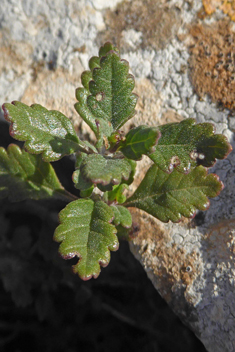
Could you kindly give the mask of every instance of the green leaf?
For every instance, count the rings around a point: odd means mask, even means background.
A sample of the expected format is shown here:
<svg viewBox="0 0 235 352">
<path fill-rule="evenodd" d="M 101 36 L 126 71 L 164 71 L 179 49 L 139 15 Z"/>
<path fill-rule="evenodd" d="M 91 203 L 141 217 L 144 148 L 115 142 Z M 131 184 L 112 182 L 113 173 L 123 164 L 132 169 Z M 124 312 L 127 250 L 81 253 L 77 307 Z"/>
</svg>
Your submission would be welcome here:
<svg viewBox="0 0 235 352">
<path fill-rule="evenodd" d="M 178 222 L 181 218 L 181 216 L 192 217 L 197 209 L 202 210 L 206 210 L 209 206 L 210 203 L 207 197 L 215 197 L 219 194 L 223 187 L 217 175 L 211 174 L 207 175 L 206 169 L 202 166 L 195 168 L 188 174 L 184 174 L 174 169 L 170 174 L 162 171 L 157 165 L 151 166 L 142 182 L 133 195 L 128 199 L 124 205 L 128 207 L 136 207 L 143 210 L 164 222 L 168 222 L 170 220 L 173 222 Z"/>
<path fill-rule="evenodd" d="M 118 249 L 118 240 L 116 236 L 117 231 L 114 225 L 110 224 L 113 219 L 113 213 L 112 208 L 102 201 L 95 202 L 90 199 L 80 199 L 70 203 L 60 212 L 59 217 L 61 223 L 57 228 L 54 235 L 55 241 L 60 242 L 59 252 L 64 259 L 69 259 L 76 256 L 80 258 L 79 262 L 73 266 L 73 271 L 79 275 L 83 280 L 87 280 L 93 277 L 97 278 L 100 272 L 100 266 L 107 266 L 110 260 L 110 251 L 114 251 Z"/>
<path fill-rule="evenodd" d="M 160 135 L 159 129 L 155 127 L 141 126 L 130 130 L 125 137 L 125 141 L 121 141 L 119 145 L 118 150 L 122 152 L 128 159 L 136 160 L 140 160 L 143 154 L 153 153 L 155 150 L 154 146 L 156 145 Z"/>
<path fill-rule="evenodd" d="M 132 226 L 132 217 L 128 209 L 120 205 L 111 205 L 112 209 L 113 209 L 114 217 L 113 222 L 117 230 L 117 236 L 119 240 L 129 240 L 130 236 L 133 231 Z"/>
<path fill-rule="evenodd" d="M 132 224 L 132 217 L 129 211 L 126 207 L 119 205 L 111 205 L 114 215 L 114 219 L 113 222 L 115 226 L 121 225 L 122 227 L 126 228 L 130 228 Z"/>
<path fill-rule="evenodd" d="M 118 225 L 116 226 L 117 232 L 117 236 L 120 242 L 120 240 L 123 240 L 127 241 L 131 240 L 133 233 L 134 232 L 132 227 L 130 228 L 126 228 L 120 225 Z"/>
<path fill-rule="evenodd" d="M 122 183 L 118 185 L 114 185 L 112 190 L 108 192 L 107 197 L 108 195 L 108 201 L 111 202 L 115 201 L 119 204 L 121 204 L 125 202 L 126 198 L 127 197 L 123 194 L 125 190 L 129 189 L 128 185 L 124 183 Z"/>
<path fill-rule="evenodd" d="M 87 152 L 91 152 L 89 146 L 78 139 L 77 135 L 71 122 L 65 115 L 57 111 L 50 111 L 38 104 L 31 105 L 30 107 L 20 102 L 15 101 L 11 104 L 7 103 L 3 105 L 5 119 L 11 122 L 10 132 L 12 137 L 20 141 L 25 141 L 25 149 L 31 153 L 37 154 L 42 153 L 43 160 L 48 162 L 51 161 L 55 161 L 61 158 L 65 155 L 71 154 L 80 149 Z"/>
<path fill-rule="evenodd" d="M 113 184 L 111 183 L 107 185 L 98 184 L 96 185 L 100 191 L 105 192 L 103 193 L 110 191 L 112 191 L 113 187 Z"/>
<path fill-rule="evenodd" d="M 72 177 L 74 184 L 75 188 L 79 189 L 81 191 L 80 194 L 81 197 L 88 197 L 92 194 L 94 187 L 93 183 L 84 179 L 83 175 L 81 174 L 80 170 L 75 170 Z"/>
<path fill-rule="evenodd" d="M 20 149 L 17 145 L 11 144 L 6 151 L 2 146 L 0 149 L 0 198 L 8 197 L 12 201 L 21 201 L 28 198 L 37 200 L 54 196 L 61 198 L 65 192 L 57 177 L 51 164 L 43 162 L 41 156 L 37 155 L 32 155 L 23 150 Z"/>
<path fill-rule="evenodd" d="M 91 193 L 92 194 L 94 187 L 93 183 L 90 181 L 86 180 L 83 176 L 80 171 L 80 168 L 84 159 L 86 158 L 86 154 L 84 153 L 79 152 L 77 153 L 76 154 L 76 159 L 75 166 L 76 170 L 74 172 L 72 176 L 72 179 L 74 183 L 75 188 L 79 189 L 80 191 L 80 195 L 82 198 L 85 197 L 90 197 Z"/>
<path fill-rule="evenodd" d="M 127 61 L 120 59 L 117 49 L 107 42 L 99 51 L 99 57 L 92 57 L 89 63 L 90 71 L 85 71 L 82 76 L 82 83 L 84 87 L 76 89 L 76 97 L 78 101 L 75 105 L 75 109 L 95 133 L 97 138 L 101 136 L 110 136 L 112 132 L 122 126 L 127 121 L 134 116 L 137 96 L 131 92 L 134 88 L 134 77 L 128 73 L 129 69 L 129 65 Z"/>
<path fill-rule="evenodd" d="M 182 121 L 179 123 L 174 123 L 158 126 L 161 133 L 161 137 L 158 142 L 155 152 L 149 156 L 156 165 L 164 171 L 168 172 L 172 172 L 174 168 L 181 172 L 187 173 L 198 165 L 202 165 L 206 167 L 210 167 L 215 163 L 216 159 L 223 159 L 231 152 L 231 146 L 227 141 L 226 137 L 220 134 L 214 134 L 214 126 L 210 123 L 202 123 L 196 124 L 194 119 L 190 118 Z"/>
<path fill-rule="evenodd" d="M 101 184 L 105 186 L 111 184 L 119 184 L 123 179 L 128 181 L 131 171 L 131 167 L 129 163 L 126 159 L 117 159 L 107 158 L 99 154 L 90 154 L 85 157 L 81 165 L 80 170 L 82 176 L 87 182 L 91 182 L 94 184 Z"/>
<path fill-rule="evenodd" d="M 124 182 L 122 182 L 126 184 L 129 185 L 133 183 L 136 170 L 136 163 L 137 165 L 136 161 L 128 159 L 127 160 L 131 168 L 131 172 L 129 177 L 128 180 L 127 180 Z"/>
<path fill-rule="evenodd" d="M 128 185 L 130 185 L 134 180 L 136 165 L 136 161 L 127 159 L 126 160 L 129 164 L 131 168 L 131 171 L 128 179 L 123 179 L 119 185 L 107 184 L 109 185 L 103 186 L 102 184 L 98 184 L 97 187 L 103 192 L 107 192 L 108 190 L 108 200 L 112 201 L 116 199 L 119 204 L 125 202 L 126 198 L 127 197 L 122 194 L 124 190 L 124 189 L 128 189 Z M 116 188 L 117 186 L 118 188 L 118 189 Z M 122 186 L 123 184 L 123 188 Z M 119 187 L 120 185 L 120 189 Z"/>
</svg>

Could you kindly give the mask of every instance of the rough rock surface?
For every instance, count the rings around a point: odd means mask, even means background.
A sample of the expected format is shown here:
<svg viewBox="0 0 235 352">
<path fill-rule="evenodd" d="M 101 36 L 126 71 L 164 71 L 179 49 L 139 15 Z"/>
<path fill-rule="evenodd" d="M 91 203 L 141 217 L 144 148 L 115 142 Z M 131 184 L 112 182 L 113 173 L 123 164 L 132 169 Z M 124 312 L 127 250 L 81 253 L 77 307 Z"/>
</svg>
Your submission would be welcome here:
<svg viewBox="0 0 235 352">
<path fill-rule="evenodd" d="M 108 39 L 121 46 L 122 57 L 129 61 L 131 70 L 136 78 L 136 91 L 140 97 L 138 103 L 136 116 L 132 119 L 127 127 L 137 125 L 139 121 L 153 125 L 180 120 L 189 117 L 194 117 L 199 122 L 211 122 L 215 124 L 217 132 L 225 134 L 234 147 L 233 133 L 235 129 L 234 116 L 235 82 L 234 77 L 234 47 L 235 37 L 234 26 L 228 17 L 218 8 L 210 18 L 205 12 L 201 0 L 158 0 L 138 1 L 68 0 L 51 1 L 11 0 L 0 0 L 0 103 L 13 100 L 20 100 L 28 104 L 39 103 L 50 109 L 59 109 L 75 122 L 78 132 L 84 135 L 89 131 L 74 110 L 74 88 L 80 85 L 80 76 L 82 71 L 87 68 L 88 59 L 97 53 L 99 45 Z M 139 235 L 131 244 L 132 251 L 141 262 L 156 288 L 172 308 L 203 342 L 208 351 L 215 352 L 235 351 L 235 209 L 234 205 L 235 193 L 234 181 L 235 163 L 235 155 L 233 151 L 226 160 L 218 162 L 213 170 L 219 175 L 225 186 L 220 196 L 212 200 L 210 209 L 205 213 L 199 212 L 193 220 L 175 224 L 163 224 L 142 212 L 133 211 L 134 221 L 140 225 Z M 148 164 L 145 158 L 139 168 L 136 183 L 141 179 Z M 226 59 L 218 65 L 220 57 Z"/>
</svg>

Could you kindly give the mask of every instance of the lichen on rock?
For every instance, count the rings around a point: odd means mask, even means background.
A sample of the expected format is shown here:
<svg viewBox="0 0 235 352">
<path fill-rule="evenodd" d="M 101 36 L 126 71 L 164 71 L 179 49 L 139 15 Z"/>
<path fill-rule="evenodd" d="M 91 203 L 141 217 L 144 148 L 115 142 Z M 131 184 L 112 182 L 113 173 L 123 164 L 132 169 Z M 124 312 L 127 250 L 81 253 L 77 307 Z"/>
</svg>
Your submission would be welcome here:
<svg viewBox="0 0 235 352">
<path fill-rule="evenodd" d="M 190 74 L 192 83 L 198 95 L 202 99 L 208 94 L 212 100 L 212 101 L 220 104 L 224 107 L 233 110 L 235 109 L 235 69 L 234 65 L 235 53 L 235 34 L 232 30 L 231 23 L 226 20 L 221 20 L 210 25 L 200 24 L 196 24 L 191 27 L 190 32 L 193 42 L 190 48 L 190 67 L 191 71 Z"/>
</svg>

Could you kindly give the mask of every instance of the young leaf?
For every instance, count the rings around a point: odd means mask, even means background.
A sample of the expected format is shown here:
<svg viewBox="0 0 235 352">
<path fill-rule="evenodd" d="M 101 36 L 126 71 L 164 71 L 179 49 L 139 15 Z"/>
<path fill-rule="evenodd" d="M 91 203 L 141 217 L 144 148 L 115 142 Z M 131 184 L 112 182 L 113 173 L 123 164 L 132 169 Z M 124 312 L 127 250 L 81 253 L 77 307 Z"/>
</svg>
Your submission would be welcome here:
<svg viewBox="0 0 235 352">
<path fill-rule="evenodd" d="M 181 172 L 187 173 L 192 169 L 199 165 L 202 165 L 206 167 L 210 167 L 215 163 L 216 159 L 223 159 L 231 152 L 231 146 L 227 141 L 226 137 L 220 134 L 214 135 L 214 126 L 210 123 L 202 123 L 196 124 L 194 119 L 190 118 L 182 121 L 179 123 L 174 123 L 158 126 L 161 133 L 161 137 L 158 142 L 155 152 L 149 156 L 159 168 L 166 172 L 172 172 L 174 168 Z"/>
<path fill-rule="evenodd" d="M 128 179 L 123 179 L 119 185 L 114 185 L 111 183 L 105 186 L 101 184 L 97 184 L 97 187 L 103 192 L 108 192 L 107 197 L 108 195 L 108 200 L 112 201 L 116 199 L 119 204 L 125 202 L 126 198 L 127 197 L 122 194 L 125 188 L 126 190 L 128 187 L 134 180 L 136 165 L 136 161 L 128 159 L 125 160 L 129 163 L 131 170 L 130 174 Z M 119 187 L 120 185 L 120 188 L 116 189 L 116 187 Z M 124 187 L 121 186 L 123 185 Z M 113 197 L 114 195 L 114 199 Z"/>
<path fill-rule="evenodd" d="M 90 154 L 85 157 L 80 168 L 81 175 L 86 181 L 95 184 L 109 185 L 112 184 L 118 184 L 123 180 L 121 179 L 128 180 L 131 172 L 131 167 L 129 163 L 126 159 L 118 159 L 106 158 L 99 154 Z"/>
<path fill-rule="evenodd" d="M 119 240 L 127 240 L 127 242 L 130 238 L 130 234 L 133 232 L 132 225 L 132 217 L 128 209 L 120 205 L 111 205 L 114 215 L 113 223 L 115 226 L 117 230 L 117 236 Z"/>
<path fill-rule="evenodd" d="M 134 86 L 134 77 L 128 73 L 129 69 L 129 64 L 124 60 L 120 59 L 117 49 L 113 47 L 110 43 L 106 43 L 99 51 L 99 57 L 94 57 L 89 61 L 90 71 L 85 71 L 82 76 L 82 83 L 84 87 L 76 89 L 76 97 L 78 101 L 75 105 L 75 109 L 91 128 L 95 133 L 98 138 L 103 135 L 107 137 L 111 135 L 112 132 L 120 127 L 135 114 L 135 108 L 137 100 L 137 96 L 132 93 Z"/>
<path fill-rule="evenodd" d="M 12 201 L 21 201 L 28 198 L 37 200 L 54 196 L 61 198 L 63 197 L 64 190 L 57 177 L 51 164 L 43 162 L 40 155 L 32 155 L 23 150 L 20 149 L 17 145 L 11 144 L 6 151 L 2 146 L 0 149 L 0 198 L 8 197 Z"/>
<path fill-rule="evenodd" d="M 31 105 L 30 107 L 20 102 L 15 101 L 11 104 L 7 103 L 3 105 L 5 119 L 11 122 L 10 132 L 12 137 L 20 141 L 25 141 L 25 149 L 31 153 L 37 154 L 42 153 L 42 157 L 44 161 L 55 161 L 61 158 L 65 155 L 71 154 L 80 149 L 87 152 L 91 152 L 89 146 L 78 139 L 77 135 L 71 122 L 65 115 L 57 111 L 50 111 L 38 104 Z"/>
<path fill-rule="evenodd" d="M 157 142 L 160 137 L 160 133 L 158 128 L 154 127 L 143 126 L 139 126 L 130 130 L 125 137 L 125 141 L 121 141 L 118 149 L 129 159 L 136 160 L 140 160 L 143 154 L 149 154 L 156 150 L 153 148 L 157 143 Z"/>
<path fill-rule="evenodd" d="M 126 198 L 127 197 L 123 194 L 125 190 L 127 190 L 129 188 L 127 184 L 123 183 L 121 183 L 121 184 L 113 186 L 111 191 L 107 192 L 108 201 L 111 202 L 115 201 L 119 204 L 121 204 L 125 202 Z"/>
<path fill-rule="evenodd" d="M 90 199 L 80 199 L 70 203 L 60 212 L 59 217 L 61 223 L 56 230 L 54 236 L 55 241 L 62 242 L 58 250 L 64 259 L 69 259 L 76 256 L 80 258 L 79 262 L 73 266 L 73 271 L 79 275 L 83 280 L 87 280 L 93 277 L 97 278 L 100 272 L 100 266 L 107 266 L 110 260 L 110 251 L 114 251 L 118 249 L 118 240 L 116 236 L 117 231 L 114 225 L 111 224 L 114 215 L 113 214 L 112 208 L 102 201 L 95 202 Z"/>
<path fill-rule="evenodd" d="M 173 222 L 178 222 L 181 218 L 181 216 L 192 217 L 197 209 L 202 210 L 206 210 L 209 206 L 209 201 L 207 197 L 216 197 L 223 188 L 223 184 L 219 180 L 218 176 L 213 174 L 207 175 L 207 171 L 202 165 L 195 168 L 188 174 L 183 174 L 175 169 L 170 174 L 162 171 L 157 165 L 151 166 L 140 185 L 132 196 L 128 199 L 124 205 L 128 207 L 136 207 L 143 210 L 164 222 L 168 222 L 170 220 Z"/>
<path fill-rule="evenodd" d="M 126 207 L 119 205 L 112 205 L 111 207 L 113 211 L 114 215 L 114 219 L 113 222 L 115 226 L 121 225 L 122 227 L 126 228 L 130 228 L 132 224 L 132 217 L 129 211 Z"/>
</svg>

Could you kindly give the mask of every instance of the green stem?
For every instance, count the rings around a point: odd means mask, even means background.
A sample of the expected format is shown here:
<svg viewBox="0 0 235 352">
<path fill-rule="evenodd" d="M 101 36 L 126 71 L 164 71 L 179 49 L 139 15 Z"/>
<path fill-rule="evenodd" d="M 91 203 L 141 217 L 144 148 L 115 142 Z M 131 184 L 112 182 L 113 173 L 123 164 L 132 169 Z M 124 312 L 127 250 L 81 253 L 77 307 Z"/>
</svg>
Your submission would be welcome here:
<svg viewBox="0 0 235 352">
<path fill-rule="evenodd" d="M 87 154 L 91 154 L 95 152 L 95 149 L 93 149 L 88 145 L 80 140 L 79 140 L 77 144 L 77 151 L 79 151 Z"/>
<path fill-rule="evenodd" d="M 108 204 L 108 192 L 104 192 L 103 197 L 103 201 Z"/>
<path fill-rule="evenodd" d="M 56 190 L 54 194 L 55 194 L 55 197 L 61 200 L 65 201 L 69 203 L 70 202 L 78 199 L 79 198 L 66 190 L 64 189 L 62 190 Z"/>
<path fill-rule="evenodd" d="M 103 138 L 102 137 L 98 139 L 96 145 L 95 146 L 99 153 L 103 152 L 102 151 L 103 145 Z"/>
</svg>

